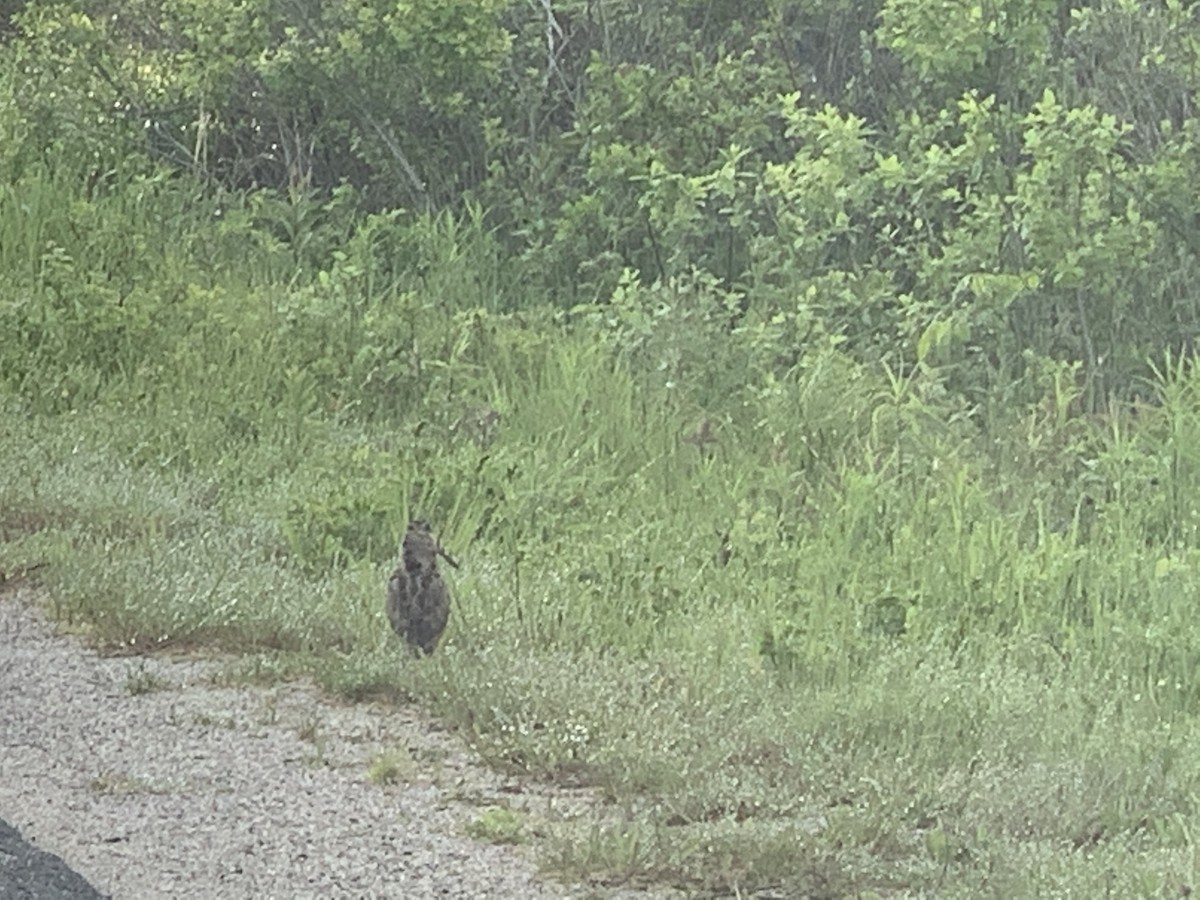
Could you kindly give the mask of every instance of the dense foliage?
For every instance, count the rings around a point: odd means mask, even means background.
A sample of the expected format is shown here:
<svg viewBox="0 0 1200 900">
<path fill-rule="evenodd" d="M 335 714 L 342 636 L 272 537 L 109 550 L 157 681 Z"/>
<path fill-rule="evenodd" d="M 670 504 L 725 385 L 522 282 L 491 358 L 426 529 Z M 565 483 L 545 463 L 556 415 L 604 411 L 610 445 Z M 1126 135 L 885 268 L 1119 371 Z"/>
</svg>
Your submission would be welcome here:
<svg viewBox="0 0 1200 900">
<path fill-rule="evenodd" d="M 715 285 L 732 327 L 784 318 L 798 346 L 816 334 L 841 335 L 863 359 L 911 360 L 934 349 L 954 388 L 977 398 L 1027 372 L 1026 355 L 1080 361 L 1087 408 L 1104 408 L 1110 393 L 1127 394 L 1149 356 L 1189 348 L 1197 327 L 1195 205 L 1196 134 L 1191 101 L 1197 77 L 1197 24 L 1182 2 L 1080 4 L 1027 0 L 979 5 L 908 0 L 879 3 L 592 3 L 532 4 L 454 0 L 421 3 L 75 2 L 28 4 L 10 15 L 6 48 L 10 74 L 2 171 L 12 181 L 51 156 L 58 171 L 88 178 L 93 193 L 129 170 L 189 172 L 232 190 L 274 189 L 306 208 L 352 185 L 354 208 L 464 211 L 479 203 L 509 263 L 496 302 L 511 309 L 546 300 L 564 306 L 609 302 L 620 281 L 648 287 L 683 279 L 694 307 L 713 302 L 701 284 Z M 280 238 L 293 247 L 309 239 L 300 223 L 275 222 Z M 324 267 L 327 245 L 307 260 Z"/>
</svg>

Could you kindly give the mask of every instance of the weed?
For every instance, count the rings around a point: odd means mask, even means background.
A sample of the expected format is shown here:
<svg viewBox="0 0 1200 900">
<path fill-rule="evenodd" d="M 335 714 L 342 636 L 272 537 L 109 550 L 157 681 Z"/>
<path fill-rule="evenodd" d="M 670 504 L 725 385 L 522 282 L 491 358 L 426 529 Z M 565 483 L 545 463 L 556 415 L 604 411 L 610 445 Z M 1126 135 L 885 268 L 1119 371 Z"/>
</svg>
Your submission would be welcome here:
<svg viewBox="0 0 1200 900">
<path fill-rule="evenodd" d="M 316 769 L 325 768 L 331 765 L 323 743 L 318 743 L 315 748 L 314 752 L 302 755 L 301 761 L 306 767 Z"/>
<path fill-rule="evenodd" d="M 466 827 L 467 834 L 478 840 L 494 844 L 518 844 L 524 842 L 524 818 L 518 813 L 506 807 L 494 806 L 484 810 L 471 822 Z"/>
<path fill-rule="evenodd" d="M 373 783 L 379 785 L 390 785 L 405 784 L 411 782 L 416 775 L 418 770 L 417 764 L 410 753 L 406 750 L 399 748 L 378 755 L 371 760 L 368 768 L 367 777 Z"/>
<path fill-rule="evenodd" d="M 210 728 L 233 729 L 237 727 L 237 724 L 233 717 L 229 715 L 205 713 L 195 713 L 192 717 L 192 723 L 198 726 Z"/>
<path fill-rule="evenodd" d="M 297 728 L 297 735 L 301 741 L 309 743 L 319 744 L 322 740 L 322 724 L 320 718 L 315 715 L 311 715 L 304 718 Z"/>
<path fill-rule="evenodd" d="M 279 723 L 279 699 L 278 694 L 273 693 L 264 697 L 261 703 L 257 716 L 258 724 L 265 726 L 273 726 Z"/>
<path fill-rule="evenodd" d="M 127 670 L 125 681 L 125 688 L 132 697 L 169 689 L 171 685 L 169 681 L 148 668 L 145 660 L 139 660 Z"/>
<path fill-rule="evenodd" d="M 112 795 L 168 794 L 183 790 L 180 786 L 167 783 L 162 783 L 139 777 L 125 774 L 106 772 L 97 775 L 90 780 L 88 784 L 89 789 L 97 794 Z"/>
</svg>

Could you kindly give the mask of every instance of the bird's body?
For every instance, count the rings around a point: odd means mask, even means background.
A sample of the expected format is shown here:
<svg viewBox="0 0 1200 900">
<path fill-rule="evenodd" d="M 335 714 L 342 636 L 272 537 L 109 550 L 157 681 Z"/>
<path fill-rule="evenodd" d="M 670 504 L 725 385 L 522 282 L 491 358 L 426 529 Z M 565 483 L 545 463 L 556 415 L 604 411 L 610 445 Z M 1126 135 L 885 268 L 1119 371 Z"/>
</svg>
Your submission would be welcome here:
<svg viewBox="0 0 1200 900">
<path fill-rule="evenodd" d="M 447 624 L 449 616 L 449 592 L 436 565 L 439 556 L 456 565 L 444 552 L 432 535 L 428 524 L 418 519 L 410 522 L 402 544 L 402 562 L 389 579 L 387 591 L 387 613 L 391 626 L 413 649 L 428 655 L 433 652 Z"/>
</svg>

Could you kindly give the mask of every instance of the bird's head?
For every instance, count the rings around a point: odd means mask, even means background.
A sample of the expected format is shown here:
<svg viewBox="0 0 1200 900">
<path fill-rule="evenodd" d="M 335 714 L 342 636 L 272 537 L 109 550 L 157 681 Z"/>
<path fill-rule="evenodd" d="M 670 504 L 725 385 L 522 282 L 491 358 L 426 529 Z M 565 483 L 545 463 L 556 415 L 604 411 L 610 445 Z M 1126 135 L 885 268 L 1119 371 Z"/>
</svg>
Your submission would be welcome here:
<svg viewBox="0 0 1200 900">
<path fill-rule="evenodd" d="M 415 519 L 410 521 L 402 546 L 402 551 L 405 567 L 410 570 L 418 568 L 431 568 L 435 566 L 437 557 L 444 559 L 454 568 L 458 568 L 458 563 L 449 556 L 434 537 L 427 521 Z"/>
</svg>

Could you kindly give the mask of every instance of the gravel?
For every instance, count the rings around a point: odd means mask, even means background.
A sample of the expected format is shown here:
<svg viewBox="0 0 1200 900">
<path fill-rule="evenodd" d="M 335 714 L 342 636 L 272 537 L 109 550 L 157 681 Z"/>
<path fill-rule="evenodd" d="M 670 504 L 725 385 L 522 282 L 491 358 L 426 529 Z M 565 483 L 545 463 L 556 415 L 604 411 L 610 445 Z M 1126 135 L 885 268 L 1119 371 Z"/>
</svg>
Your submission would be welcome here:
<svg viewBox="0 0 1200 900">
<path fill-rule="evenodd" d="M 414 710 L 332 703 L 306 684 L 265 687 L 219 687 L 211 678 L 218 665 L 210 660 L 100 657 L 73 638 L 55 634 L 28 588 L 0 593 L 0 814 L 35 846 L 63 858 L 81 879 L 50 856 L 20 843 L 11 827 L 0 828 L 0 897 L 98 896 L 83 880 L 113 898 L 380 897 L 550 898 L 579 896 L 584 890 L 540 878 L 524 848 L 480 843 L 465 836 L 464 828 L 486 805 L 512 805 L 513 798 L 534 790 L 483 768 L 456 739 Z M 381 752 L 399 753 L 401 783 L 380 786 L 366 777 L 371 761 Z M 45 892 L 20 893 L 32 872 L 44 880 Z M 566 795 L 534 798 L 545 807 L 582 801 Z M 76 894 L 54 894 L 55 885 L 78 889 Z"/>
</svg>

